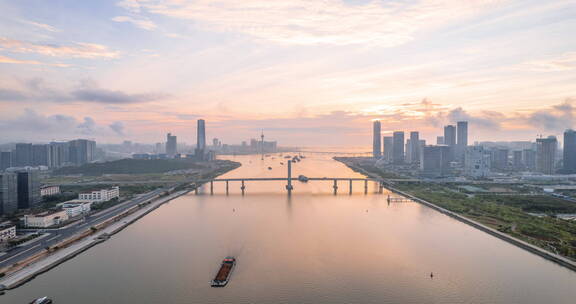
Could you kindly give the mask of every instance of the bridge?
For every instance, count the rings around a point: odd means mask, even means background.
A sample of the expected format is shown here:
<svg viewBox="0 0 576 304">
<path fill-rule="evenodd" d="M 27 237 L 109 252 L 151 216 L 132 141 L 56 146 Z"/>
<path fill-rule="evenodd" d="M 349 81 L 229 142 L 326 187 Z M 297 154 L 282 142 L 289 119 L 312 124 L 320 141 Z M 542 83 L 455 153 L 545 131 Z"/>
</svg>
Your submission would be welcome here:
<svg viewBox="0 0 576 304">
<path fill-rule="evenodd" d="M 287 177 L 257 178 L 220 178 L 200 181 L 196 182 L 195 193 L 198 194 L 198 189 L 201 184 L 209 183 L 210 187 L 210 194 L 214 195 L 214 183 L 220 182 L 221 183 L 225 183 L 226 195 L 229 195 L 229 187 L 231 182 L 240 182 L 240 190 L 244 196 L 247 182 L 274 181 L 283 181 L 287 182 L 285 187 L 289 196 L 294 188 L 292 183 L 296 181 L 301 181 L 305 182 L 312 181 L 332 181 L 332 189 L 335 196 L 338 192 L 339 187 L 338 183 L 348 182 L 349 194 L 352 194 L 354 181 L 359 182 L 363 182 L 364 189 L 364 193 L 368 194 L 368 182 L 376 182 L 379 184 L 378 193 L 382 194 L 385 182 L 383 180 L 375 178 L 360 178 L 338 177 L 307 177 L 302 180 L 298 178 L 292 178 L 292 159 L 288 163 L 288 172 Z"/>
</svg>

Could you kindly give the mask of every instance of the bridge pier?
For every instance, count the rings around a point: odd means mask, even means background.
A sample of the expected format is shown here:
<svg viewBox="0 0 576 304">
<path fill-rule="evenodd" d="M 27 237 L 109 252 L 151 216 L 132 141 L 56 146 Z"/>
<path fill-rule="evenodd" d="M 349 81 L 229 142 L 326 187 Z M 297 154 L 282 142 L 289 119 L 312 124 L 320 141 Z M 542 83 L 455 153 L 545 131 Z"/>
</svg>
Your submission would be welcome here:
<svg viewBox="0 0 576 304">
<path fill-rule="evenodd" d="M 230 181 L 226 180 L 226 195 L 229 195 L 229 182 Z"/>
<path fill-rule="evenodd" d="M 337 186 L 337 181 L 335 178 L 333 181 L 333 192 L 335 196 L 337 194 L 338 184 Z"/>
<path fill-rule="evenodd" d="M 245 187 L 246 189 L 245 185 L 245 181 L 243 179 L 241 182 L 241 187 L 242 195 L 246 194 L 245 193 Z"/>
<path fill-rule="evenodd" d="M 210 194 L 213 195 L 214 194 L 213 185 L 213 181 L 210 181 Z"/>
<path fill-rule="evenodd" d="M 288 192 L 288 196 L 289 194 L 290 196 L 293 189 L 291 177 L 291 168 L 292 160 L 289 160 L 288 163 L 288 164 L 287 183 L 286 188 Z"/>
<path fill-rule="evenodd" d="M 349 182 L 349 195 L 352 195 L 353 191 L 352 183 L 352 179 L 350 179 Z"/>
<path fill-rule="evenodd" d="M 368 180 L 364 180 L 364 194 L 366 195 L 368 191 Z"/>
<path fill-rule="evenodd" d="M 196 195 L 198 195 L 198 184 L 195 184 L 195 189 L 194 190 Z"/>
<path fill-rule="evenodd" d="M 383 184 L 381 181 L 379 184 L 379 192 L 377 193 L 382 194 L 383 192 Z"/>
</svg>

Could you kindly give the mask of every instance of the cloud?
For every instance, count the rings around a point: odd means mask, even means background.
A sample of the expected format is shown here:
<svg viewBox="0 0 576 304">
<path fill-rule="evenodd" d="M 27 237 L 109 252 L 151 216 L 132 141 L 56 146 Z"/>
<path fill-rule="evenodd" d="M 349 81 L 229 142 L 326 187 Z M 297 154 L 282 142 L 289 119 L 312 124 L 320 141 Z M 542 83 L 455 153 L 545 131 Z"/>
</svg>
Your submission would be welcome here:
<svg viewBox="0 0 576 304">
<path fill-rule="evenodd" d="M 176 0 L 123 0 L 116 4 L 131 13 L 145 12 L 185 20 L 192 20 L 194 24 L 210 30 L 243 33 L 259 39 L 285 44 L 309 45 L 318 44 L 344 45 L 365 44 L 393 47 L 413 40 L 418 33 L 442 26 L 454 21 L 476 15 L 487 9 L 492 8 L 490 1 L 484 0 L 461 1 L 457 0 L 421 0 L 414 3 L 410 1 L 370 1 L 363 4 L 351 5 L 341 0 L 310 1 L 306 0 L 259 0 L 225 1 L 201 0 L 190 1 Z"/>
<path fill-rule="evenodd" d="M 19 64 L 39 65 L 43 65 L 61 67 L 66 67 L 71 66 L 67 64 L 55 63 L 45 63 L 33 60 L 21 60 L 4 56 L 0 55 L 0 63 Z"/>
<path fill-rule="evenodd" d="M 547 109 L 537 111 L 527 116 L 526 121 L 530 124 L 537 128 L 546 130 L 547 131 L 561 131 L 565 129 L 572 128 L 574 125 L 574 115 L 575 109 L 573 105 L 574 99 L 567 99 L 564 103 L 552 106 Z"/>
<path fill-rule="evenodd" d="M 139 19 L 134 17 L 126 16 L 118 16 L 111 19 L 116 22 L 125 22 L 130 23 L 142 29 L 147 30 L 154 30 L 157 26 L 155 23 L 149 20 L 145 19 Z"/>
<path fill-rule="evenodd" d="M 124 136 L 125 135 L 124 130 L 124 125 L 122 122 L 118 121 L 115 122 L 109 125 L 109 128 L 113 131 L 118 135 L 120 136 Z"/>
<path fill-rule="evenodd" d="M 32 21 L 28 20 L 18 20 L 21 22 L 27 24 L 32 25 L 35 27 L 51 32 L 58 32 L 60 31 L 56 28 L 50 25 Z"/>
<path fill-rule="evenodd" d="M 2 37 L 0 37 L 0 50 L 4 49 L 11 52 L 24 53 L 33 53 L 47 56 L 56 57 L 87 58 L 85 59 L 106 58 L 111 59 L 119 56 L 118 52 L 109 50 L 106 46 L 98 44 L 78 42 L 72 45 L 43 44 L 39 43 L 35 43 Z"/>
<path fill-rule="evenodd" d="M 576 52 L 570 52 L 559 55 L 551 57 L 546 59 L 529 61 L 523 64 L 533 71 L 553 72 L 564 71 L 568 71 L 576 69 Z"/>
<path fill-rule="evenodd" d="M 468 121 L 472 126 L 483 128 L 481 129 L 497 130 L 501 128 L 500 122 L 505 118 L 501 116 L 496 113 L 492 112 L 483 112 L 479 115 L 472 115 L 466 111 L 461 107 L 459 107 L 451 110 L 447 115 L 449 122 L 454 123 L 461 121 Z"/>
<path fill-rule="evenodd" d="M 88 135 L 93 135 L 95 132 L 96 124 L 94 120 L 90 117 L 85 117 L 83 122 L 79 124 L 78 124 L 77 128 L 79 129 L 81 134 Z"/>
<path fill-rule="evenodd" d="M 128 104 L 149 102 L 162 99 L 168 96 L 166 94 L 154 93 L 150 93 L 132 94 L 117 90 L 110 90 L 99 87 L 97 83 L 89 79 L 82 80 L 80 84 L 74 88 L 67 91 L 62 91 L 51 88 L 42 78 L 33 78 L 20 83 L 20 90 L 4 88 L 0 88 L 0 101 L 46 101 L 62 103 L 67 103 L 79 101 L 94 103 L 111 104 Z"/>
</svg>

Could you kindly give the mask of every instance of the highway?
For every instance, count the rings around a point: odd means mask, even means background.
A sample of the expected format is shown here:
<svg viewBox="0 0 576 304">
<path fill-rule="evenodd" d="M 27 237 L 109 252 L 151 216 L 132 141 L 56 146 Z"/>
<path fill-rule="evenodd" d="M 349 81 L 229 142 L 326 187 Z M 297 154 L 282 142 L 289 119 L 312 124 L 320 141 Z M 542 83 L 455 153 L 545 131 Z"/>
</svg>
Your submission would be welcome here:
<svg viewBox="0 0 576 304">
<path fill-rule="evenodd" d="M 51 234 L 48 237 L 40 238 L 36 241 L 27 242 L 27 244 L 15 247 L 0 257 L 0 268 L 3 268 L 34 255 L 43 250 L 49 246 L 53 246 L 66 239 L 74 235 L 90 229 L 90 227 L 103 222 L 110 218 L 122 213 L 130 208 L 155 197 L 167 189 L 160 188 L 153 191 L 146 193 L 127 201 L 87 216 L 85 218 L 67 226 L 57 229 L 43 229 L 41 232 Z"/>
</svg>

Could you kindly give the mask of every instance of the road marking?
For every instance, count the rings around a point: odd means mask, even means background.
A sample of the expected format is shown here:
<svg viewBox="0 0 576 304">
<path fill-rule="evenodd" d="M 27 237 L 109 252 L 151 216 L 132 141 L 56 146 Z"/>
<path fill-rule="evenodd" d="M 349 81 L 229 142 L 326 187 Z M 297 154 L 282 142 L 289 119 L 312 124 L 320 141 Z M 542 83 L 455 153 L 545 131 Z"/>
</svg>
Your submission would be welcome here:
<svg viewBox="0 0 576 304">
<path fill-rule="evenodd" d="M 36 247 L 40 246 L 40 244 L 36 244 L 38 245 L 32 246 L 32 247 L 25 250 L 19 253 L 9 257 L 1 261 L 0 262 L 1 263 L 5 262 L 7 260 L 11 259 L 29 251 L 35 248 Z"/>
</svg>

